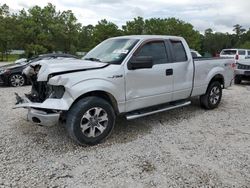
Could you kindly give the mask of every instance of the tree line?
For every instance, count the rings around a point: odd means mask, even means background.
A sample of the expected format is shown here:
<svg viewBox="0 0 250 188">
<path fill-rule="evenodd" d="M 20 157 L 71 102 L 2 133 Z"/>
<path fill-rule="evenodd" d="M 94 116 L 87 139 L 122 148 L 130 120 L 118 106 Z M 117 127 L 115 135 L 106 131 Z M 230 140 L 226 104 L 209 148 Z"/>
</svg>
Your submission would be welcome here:
<svg viewBox="0 0 250 188">
<path fill-rule="evenodd" d="M 247 30 L 238 24 L 233 26 L 233 34 L 227 33 L 215 32 L 209 28 L 202 34 L 194 28 L 191 24 L 175 18 L 154 18 L 146 19 L 139 17 L 127 22 L 120 28 L 115 24 L 105 19 L 101 20 L 95 25 L 90 25 L 84 26 L 80 24 L 74 14 L 71 10 L 63 11 L 56 11 L 56 7 L 50 3 L 43 7 L 35 6 L 27 10 L 23 9 L 16 13 L 11 13 L 9 8 L 6 4 L 0 5 L 0 51 L 2 59 L 12 49 L 21 49 L 25 50 L 25 56 L 29 57 L 37 54 L 60 51 L 61 52 L 74 54 L 78 51 L 88 51 L 102 41 L 110 37 L 125 35 L 137 35 L 146 34 L 182 36 L 186 39 L 190 47 L 201 52 L 203 55 L 205 53 L 214 55 L 224 48 L 231 48 L 235 47 L 244 48 L 250 48 L 250 29 Z"/>
</svg>

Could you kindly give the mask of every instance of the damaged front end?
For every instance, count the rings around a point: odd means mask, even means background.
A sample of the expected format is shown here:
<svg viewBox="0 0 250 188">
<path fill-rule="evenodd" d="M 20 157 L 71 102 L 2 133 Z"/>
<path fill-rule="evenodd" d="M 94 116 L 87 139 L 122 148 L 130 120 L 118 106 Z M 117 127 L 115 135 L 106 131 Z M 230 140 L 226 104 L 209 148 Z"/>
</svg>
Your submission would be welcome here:
<svg viewBox="0 0 250 188">
<path fill-rule="evenodd" d="M 17 102 L 14 108 L 24 108 L 28 109 L 28 120 L 41 125 L 48 125 L 57 124 L 58 121 L 61 115 L 66 113 L 75 100 L 77 96 L 72 93 L 77 92 L 72 88 L 73 82 L 77 83 L 78 80 L 73 81 L 69 78 L 69 74 L 91 70 L 102 69 L 110 65 L 106 63 L 80 60 L 43 60 L 33 63 L 31 63 L 23 72 L 30 81 L 32 85 L 31 92 L 26 94 L 23 98 L 16 94 Z M 79 77 L 79 81 L 87 78 Z"/>
<path fill-rule="evenodd" d="M 45 81 L 38 81 L 38 74 L 41 67 L 41 65 L 34 65 L 36 66 L 31 66 L 28 68 L 23 71 L 25 72 L 23 72 L 30 81 L 32 85 L 31 92 L 24 95 L 32 102 L 36 102 L 41 103 L 45 101 L 46 99 L 50 98 L 54 99 L 58 99 L 62 98 L 65 92 L 65 87 L 61 85 L 50 85 L 48 84 L 48 80 L 54 76 L 50 75 L 49 75 L 47 80 Z"/>
<path fill-rule="evenodd" d="M 16 104 L 14 108 L 24 108 L 28 109 L 27 119 L 33 123 L 45 126 L 52 126 L 58 123 L 59 119 L 62 115 L 63 111 L 68 109 L 68 105 L 66 103 L 62 98 L 65 92 L 64 86 L 57 86 L 49 85 L 47 81 L 37 81 L 39 71 L 41 67 L 39 64 L 34 66 L 30 66 L 25 69 L 23 73 L 25 74 L 30 81 L 32 85 L 31 92 L 23 95 L 25 95 L 24 97 L 20 97 L 17 93 L 15 93 L 16 97 Z"/>
</svg>

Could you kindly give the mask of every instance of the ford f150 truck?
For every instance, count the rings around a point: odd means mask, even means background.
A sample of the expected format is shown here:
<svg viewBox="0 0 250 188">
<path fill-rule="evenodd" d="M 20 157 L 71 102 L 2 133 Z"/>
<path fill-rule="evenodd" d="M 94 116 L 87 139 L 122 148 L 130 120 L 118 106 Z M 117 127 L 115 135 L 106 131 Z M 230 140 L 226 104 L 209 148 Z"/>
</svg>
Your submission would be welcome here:
<svg viewBox="0 0 250 188">
<path fill-rule="evenodd" d="M 222 89 L 230 86 L 233 79 L 234 73 L 233 67 L 234 61 L 229 59 L 203 59 L 193 60 L 188 46 L 185 40 L 181 37 L 169 36 L 123 36 L 121 37 L 111 38 L 104 41 L 88 53 L 83 60 L 64 60 L 64 62 L 52 60 L 48 63 L 44 62 L 40 62 L 27 68 L 24 72 L 32 80 L 32 91 L 22 98 L 17 95 L 17 103 L 15 108 L 28 108 L 28 120 L 41 125 L 55 125 L 61 117 L 66 120 L 66 127 L 69 134 L 77 143 L 91 145 L 97 144 L 107 137 L 111 132 L 115 124 L 116 116 L 123 115 L 129 120 L 180 107 L 190 105 L 190 97 L 200 96 L 201 106 L 207 109 L 214 109 L 219 105 L 222 95 Z"/>
</svg>

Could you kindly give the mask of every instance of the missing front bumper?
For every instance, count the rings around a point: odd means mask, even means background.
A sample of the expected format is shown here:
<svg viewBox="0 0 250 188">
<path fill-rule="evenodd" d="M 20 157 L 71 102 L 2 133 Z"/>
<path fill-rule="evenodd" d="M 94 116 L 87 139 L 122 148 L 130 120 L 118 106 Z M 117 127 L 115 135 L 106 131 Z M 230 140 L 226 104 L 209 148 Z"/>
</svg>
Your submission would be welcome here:
<svg viewBox="0 0 250 188">
<path fill-rule="evenodd" d="M 62 111 L 60 110 L 55 110 L 48 108 L 45 107 L 49 105 L 42 106 L 44 105 L 41 103 L 34 103 L 30 101 L 27 97 L 21 97 L 17 94 L 15 92 L 17 102 L 14 108 L 24 108 L 28 109 L 27 120 L 36 124 L 44 126 L 53 126 L 57 124 L 58 122 Z"/>
</svg>

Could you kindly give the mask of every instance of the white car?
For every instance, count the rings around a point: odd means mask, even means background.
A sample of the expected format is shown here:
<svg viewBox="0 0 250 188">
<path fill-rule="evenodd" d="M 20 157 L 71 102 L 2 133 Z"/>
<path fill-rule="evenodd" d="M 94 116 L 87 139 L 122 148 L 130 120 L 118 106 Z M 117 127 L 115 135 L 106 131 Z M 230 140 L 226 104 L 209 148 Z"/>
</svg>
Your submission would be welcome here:
<svg viewBox="0 0 250 188">
<path fill-rule="evenodd" d="M 190 51 L 193 58 L 201 58 L 202 56 L 198 51 L 191 49 Z"/>
<path fill-rule="evenodd" d="M 234 58 L 235 60 L 244 59 L 245 59 L 250 56 L 250 49 L 223 49 L 220 54 L 220 57 L 230 58 Z"/>
<path fill-rule="evenodd" d="M 23 63 L 27 61 L 27 59 L 26 58 L 22 58 L 20 59 L 19 59 L 14 62 L 15 64 L 19 63 Z"/>
<path fill-rule="evenodd" d="M 27 95 L 22 98 L 17 95 L 17 104 L 15 108 L 28 108 L 28 120 L 36 124 L 45 125 L 55 125 L 60 119 L 66 119 L 66 126 L 70 136 L 78 143 L 92 145 L 99 143 L 110 134 L 115 124 L 115 120 L 118 115 L 123 115 L 129 120 L 176 108 L 190 105 L 190 97 L 200 96 L 201 105 L 207 109 L 215 109 L 219 104 L 222 97 L 222 89 L 230 86 L 234 75 L 234 60 L 226 59 L 201 59 L 193 60 L 190 50 L 185 40 L 181 37 L 169 36 L 159 36 L 144 35 L 140 36 L 125 36 L 113 38 L 104 41 L 88 53 L 83 60 L 66 60 L 71 63 L 66 63 L 56 60 L 47 61 L 32 67 L 38 71 L 30 71 L 35 75 L 31 75 L 33 85 L 31 94 Z"/>
</svg>

